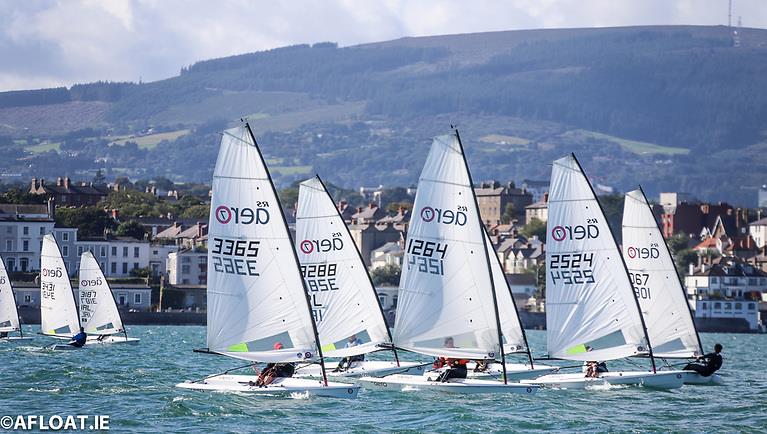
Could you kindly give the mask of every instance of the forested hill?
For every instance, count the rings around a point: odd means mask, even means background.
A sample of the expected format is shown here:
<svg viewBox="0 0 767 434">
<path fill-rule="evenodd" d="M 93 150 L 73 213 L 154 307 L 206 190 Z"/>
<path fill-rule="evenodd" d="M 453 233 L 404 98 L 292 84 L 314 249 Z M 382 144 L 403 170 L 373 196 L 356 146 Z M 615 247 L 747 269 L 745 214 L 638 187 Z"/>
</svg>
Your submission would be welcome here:
<svg viewBox="0 0 767 434">
<path fill-rule="evenodd" d="M 12 157 L 0 163 L 25 174 L 60 175 L 62 170 L 78 179 L 101 167 L 109 173 L 204 181 L 210 178 L 217 141 L 214 132 L 242 116 L 249 117 L 283 184 L 317 170 L 335 183 L 352 187 L 361 184 L 407 185 L 416 181 L 431 135 L 444 132 L 449 124 L 458 123 L 467 139 L 469 158 L 477 178 L 546 179 L 550 160 L 574 150 L 597 182 L 625 190 L 640 182 L 653 194 L 660 190 L 686 190 L 708 200 L 723 199 L 752 206 L 756 186 L 766 183 L 767 153 L 767 30 L 741 29 L 737 44 L 727 27 L 665 26 L 589 29 L 531 30 L 413 38 L 342 48 L 330 42 L 295 46 L 199 62 L 181 69 L 179 76 L 151 83 L 92 83 L 65 88 L 0 93 L 0 142 Z M 200 156 L 190 162 L 190 151 Z"/>
</svg>

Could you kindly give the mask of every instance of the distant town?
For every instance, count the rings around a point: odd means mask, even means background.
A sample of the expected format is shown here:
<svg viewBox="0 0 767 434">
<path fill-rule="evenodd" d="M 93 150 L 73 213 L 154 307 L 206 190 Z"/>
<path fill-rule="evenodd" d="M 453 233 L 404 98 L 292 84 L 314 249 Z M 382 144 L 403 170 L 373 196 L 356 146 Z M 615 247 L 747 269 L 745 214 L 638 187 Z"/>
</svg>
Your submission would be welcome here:
<svg viewBox="0 0 767 434">
<path fill-rule="evenodd" d="M 108 279 L 119 307 L 129 313 L 138 313 L 146 322 L 150 312 L 162 312 L 166 322 L 172 313 L 198 314 L 181 322 L 205 321 L 207 271 L 207 226 L 210 198 L 210 188 L 202 184 L 176 184 L 164 179 L 131 182 L 126 177 L 107 183 L 100 171 L 92 181 L 73 181 L 67 177 L 52 179 L 31 179 L 28 185 L 6 186 L 0 198 L 0 253 L 11 277 L 22 316 L 28 323 L 36 321 L 40 298 L 39 275 L 42 238 L 51 232 L 58 241 L 69 275 L 76 279 L 81 253 L 92 251 Z M 653 201 L 656 218 L 673 254 L 700 331 L 764 332 L 767 321 L 767 215 L 762 219 L 762 207 L 767 207 L 767 189 L 759 191 L 759 208 L 736 208 L 726 203 L 704 203 L 683 192 L 662 193 Z M 525 180 L 521 183 L 490 181 L 475 186 L 482 219 L 488 229 L 526 327 L 545 328 L 545 264 L 548 181 Z M 376 186 L 347 190 L 332 188 L 339 210 L 347 224 L 376 285 L 379 298 L 391 325 L 397 303 L 397 289 L 415 188 Z M 616 235 L 622 211 L 622 197 L 606 187 L 598 189 L 608 218 Z M 279 192 L 290 225 L 293 230 L 297 190 L 294 186 Z"/>
</svg>

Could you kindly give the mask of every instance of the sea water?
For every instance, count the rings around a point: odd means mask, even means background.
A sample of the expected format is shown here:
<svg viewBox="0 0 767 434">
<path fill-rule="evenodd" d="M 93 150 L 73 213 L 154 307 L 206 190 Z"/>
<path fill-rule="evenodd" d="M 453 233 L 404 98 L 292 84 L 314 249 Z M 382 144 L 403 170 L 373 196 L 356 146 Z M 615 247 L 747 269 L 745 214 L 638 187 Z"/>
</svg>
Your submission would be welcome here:
<svg viewBox="0 0 767 434">
<path fill-rule="evenodd" d="M 309 397 L 256 397 L 232 393 L 215 393 L 180 390 L 174 384 L 243 365 L 240 361 L 221 356 L 193 353 L 193 348 L 204 347 L 205 327 L 133 326 L 128 329 L 130 336 L 141 338 L 140 344 L 91 347 L 76 351 L 56 352 L 40 350 L 52 340 L 39 336 L 25 345 L 0 343 L 0 416 L 35 415 L 107 415 L 112 432 L 162 432 L 185 433 L 216 432 L 479 432 L 571 432 L 767 432 L 767 335 L 703 334 L 702 341 L 707 352 L 718 342 L 724 345 L 723 386 L 685 386 L 681 389 L 665 391 L 634 387 L 587 390 L 540 390 L 536 395 L 459 395 L 411 390 L 402 392 L 362 390 L 356 400 Z M 534 354 L 545 352 L 545 332 L 527 331 Z M 635 369 L 631 364 L 612 362 L 608 367 Z M 403 359 L 428 361 L 426 357 L 404 354 Z M 39 328 L 26 326 L 25 332 L 32 337 Z M 647 360 L 635 360 L 643 368 L 650 366 Z M 368 357 L 387 358 L 386 352 Z M 575 364 L 561 361 L 562 366 Z"/>
</svg>

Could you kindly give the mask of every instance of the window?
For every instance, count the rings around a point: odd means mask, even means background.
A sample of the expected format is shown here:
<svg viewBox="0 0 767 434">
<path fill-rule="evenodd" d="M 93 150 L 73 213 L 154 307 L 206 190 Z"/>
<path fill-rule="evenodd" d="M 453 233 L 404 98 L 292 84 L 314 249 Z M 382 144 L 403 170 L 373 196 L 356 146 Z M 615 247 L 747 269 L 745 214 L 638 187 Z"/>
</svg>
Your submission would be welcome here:
<svg viewBox="0 0 767 434">
<path fill-rule="evenodd" d="M 122 256 L 124 257 L 128 257 L 128 247 L 123 247 L 123 251 Z"/>
<path fill-rule="evenodd" d="M 117 254 L 117 248 L 116 246 L 112 246 L 111 250 L 111 254 L 112 256 L 116 256 Z"/>
<path fill-rule="evenodd" d="M 106 257 L 106 253 L 107 251 L 106 246 L 100 246 L 100 257 Z"/>
<path fill-rule="evenodd" d="M 748 310 L 752 311 L 756 309 L 755 308 L 756 304 L 754 303 L 748 303 Z"/>
<path fill-rule="evenodd" d="M 191 258 L 187 256 L 183 256 L 185 257 L 182 257 L 182 263 L 187 264 L 191 262 Z"/>
<path fill-rule="evenodd" d="M 133 269 L 138 269 L 140 268 L 139 263 L 135 262 L 133 264 Z"/>
<path fill-rule="evenodd" d="M 23 235 L 29 235 L 29 228 L 28 226 L 24 226 L 23 229 Z"/>
<path fill-rule="evenodd" d="M 190 266 L 188 265 L 182 265 L 182 274 L 186 274 L 190 273 Z"/>
<path fill-rule="evenodd" d="M 33 301 L 32 296 L 29 294 L 25 294 L 24 298 L 24 302 L 27 303 L 32 303 Z"/>
<path fill-rule="evenodd" d="M 15 258 L 8 258 L 7 261 L 7 267 L 9 271 L 15 271 Z"/>
<path fill-rule="evenodd" d="M 755 278 L 749 278 L 748 280 L 748 284 L 751 285 L 757 285 L 757 279 Z"/>
<path fill-rule="evenodd" d="M 40 227 L 39 230 L 40 235 L 45 235 L 45 229 L 44 227 Z"/>
<path fill-rule="evenodd" d="M 395 296 L 393 297 L 392 306 L 390 307 L 395 308 L 397 307 L 398 297 L 398 296 Z"/>
<path fill-rule="evenodd" d="M 134 258 L 138 258 L 139 256 L 139 247 L 134 247 L 134 255 L 133 253 Z"/>
<path fill-rule="evenodd" d="M 718 283 L 718 278 L 716 277 L 711 277 L 711 283 L 713 284 Z"/>
<path fill-rule="evenodd" d="M 153 250 L 153 255 L 156 256 L 159 254 L 158 250 Z"/>
<path fill-rule="evenodd" d="M 725 304 L 725 310 L 731 310 L 732 308 L 732 303 L 728 303 L 730 302 L 726 303 Z"/>
<path fill-rule="evenodd" d="M 23 251 L 29 251 L 29 242 L 28 240 L 24 240 L 23 243 Z"/>
<path fill-rule="evenodd" d="M 67 257 L 69 256 L 68 251 L 68 246 L 62 246 L 62 255 L 63 257 Z"/>
<path fill-rule="evenodd" d="M 128 263 L 124 262 L 122 264 L 122 272 L 123 274 L 127 274 L 128 272 Z"/>
<path fill-rule="evenodd" d="M 742 308 L 742 303 L 738 302 L 737 301 L 734 305 L 734 309 L 737 310 L 741 310 Z"/>
<path fill-rule="evenodd" d="M 78 250 L 78 256 L 82 255 L 83 251 L 84 250 L 82 246 L 78 246 L 77 252 Z"/>
<path fill-rule="evenodd" d="M 707 309 L 707 304 L 706 302 L 702 302 L 701 307 L 701 309 L 705 309 L 703 310 Z"/>
<path fill-rule="evenodd" d="M 69 239 L 69 233 L 67 232 L 63 232 L 62 235 L 62 240 L 64 241 L 68 241 Z"/>
<path fill-rule="evenodd" d="M 721 307 L 722 307 L 720 302 L 715 302 L 714 305 L 714 309 L 721 309 Z"/>
<path fill-rule="evenodd" d="M 124 294 L 120 294 L 118 298 L 118 301 L 119 305 L 125 305 L 126 299 L 125 295 Z"/>
<path fill-rule="evenodd" d="M 382 306 L 386 306 L 386 295 L 385 295 L 381 294 L 383 295 L 378 295 L 379 302 L 381 305 Z"/>
<path fill-rule="evenodd" d="M 6 251 L 12 251 L 13 249 L 13 245 L 12 240 L 6 240 Z"/>
<path fill-rule="evenodd" d="M 26 272 L 28 267 L 29 260 L 26 258 L 21 258 L 20 261 L 21 272 Z"/>
<path fill-rule="evenodd" d="M 106 268 L 106 267 L 104 262 L 100 262 L 100 266 L 101 270 L 105 270 Z"/>
<path fill-rule="evenodd" d="M 110 266 L 110 270 L 111 274 L 116 274 L 117 272 L 117 263 L 115 262 L 111 262 Z"/>
<path fill-rule="evenodd" d="M 139 293 L 134 293 L 134 304 L 140 304 L 142 303 L 141 298 L 141 294 Z"/>
</svg>

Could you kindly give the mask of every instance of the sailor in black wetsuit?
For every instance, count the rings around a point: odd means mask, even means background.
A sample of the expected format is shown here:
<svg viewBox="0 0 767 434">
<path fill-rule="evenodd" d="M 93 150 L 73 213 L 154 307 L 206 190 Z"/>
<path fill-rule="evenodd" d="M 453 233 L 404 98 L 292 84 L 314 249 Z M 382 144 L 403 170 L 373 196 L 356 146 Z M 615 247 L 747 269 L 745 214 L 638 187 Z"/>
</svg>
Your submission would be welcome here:
<svg viewBox="0 0 767 434">
<path fill-rule="evenodd" d="M 74 336 L 73 336 L 71 341 L 68 344 L 75 347 L 80 348 L 84 346 L 86 342 L 87 338 L 87 334 L 84 332 L 84 328 L 80 327 L 80 332 Z"/>
<path fill-rule="evenodd" d="M 721 368 L 723 362 L 722 357 L 720 354 L 723 348 L 722 345 L 717 343 L 714 348 L 715 352 L 707 354 L 700 358 L 705 361 L 705 364 L 695 363 L 691 363 L 686 365 L 682 370 L 689 370 L 694 371 L 705 377 L 709 377 Z"/>
</svg>

